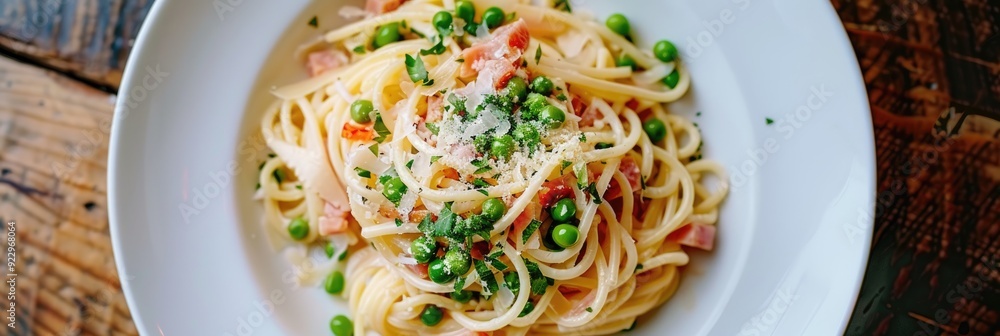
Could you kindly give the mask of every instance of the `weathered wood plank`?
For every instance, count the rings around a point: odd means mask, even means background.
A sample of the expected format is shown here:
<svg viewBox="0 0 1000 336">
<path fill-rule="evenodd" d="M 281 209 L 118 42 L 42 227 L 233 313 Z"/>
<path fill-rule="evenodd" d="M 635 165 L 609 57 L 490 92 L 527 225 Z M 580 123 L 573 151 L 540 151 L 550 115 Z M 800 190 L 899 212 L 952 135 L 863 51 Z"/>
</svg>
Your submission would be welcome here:
<svg viewBox="0 0 1000 336">
<path fill-rule="evenodd" d="M 152 0 L 6 0 L 0 2 L 0 49 L 22 56 L 49 67 L 63 71 L 95 84 L 105 86 L 110 90 L 115 90 L 120 82 L 121 73 L 140 24 L 151 6 Z"/>
<path fill-rule="evenodd" d="M 0 57 L 0 218 L 17 222 L 21 261 L 18 265 L 19 283 L 25 283 L 24 292 L 18 297 L 22 327 L 13 335 L 58 334 L 137 335 L 124 301 L 113 259 L 108 231 L 105 181 L 109 124 L 113 111 L 111 95 L 66 79 L 61 75 L 46 71 Z"/>
</svg>

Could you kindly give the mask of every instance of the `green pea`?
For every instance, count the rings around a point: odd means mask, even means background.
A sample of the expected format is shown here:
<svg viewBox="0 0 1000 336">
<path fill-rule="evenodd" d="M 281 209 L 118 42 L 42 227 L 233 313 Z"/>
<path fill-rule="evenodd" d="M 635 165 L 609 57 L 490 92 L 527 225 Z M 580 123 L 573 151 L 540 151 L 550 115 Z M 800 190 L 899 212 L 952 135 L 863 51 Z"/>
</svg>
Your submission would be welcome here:
<svg viewBox="0 0 1000 336">
<path fill-rule="evenodd" d="M 338 294 L 342 292 L 344 288 L 345 284 L 345 278 L 343 274 L 339 271 L 335 271 L 326 278 L 324 284 L 324 288 L 328 294 Z"/>
<path fill-rule="evenodd" d="M 481 206 L 482 208 L 482 215 L 488 219 L 492 221 L 496 221 L 503 217 L 506 211 L 506 206 L 503 201 L 498 198 L 490 198 L 483 202 Z"/>
<path fill-rule="evenodd" d="M 537 93 L 543 96 L 550 96 L 554 88 L 554 83 L 550 79 L 545 76 L 537 76 L 532 82 L 532 86 L 533 92 Z"/>
<path fill-rule="evenodd" d="M 377 49 L 400 40 L 401 36 L 398 30 L 399 28 L 399 23 L 395 22 L 381 26 L 376 33 L 373 46 Z"/>
<path fill-rule="evenodd" d="M 351 117 L 355 122 L 363 124 L 371 121 L 370 113 L 374 110 L 373 103 L 369 100 L 359 99 L 352 103 L 350 109 L 351 113 Z"/>
<path fill-rule="evenodd" d="M 516 149 L 516 145 L 512 136 L 510 135 L 504 135 L 494 139 L 491 146 L 491 151 L 492 155 L 498 158 L 508 160 L 515 150 Z"/>
<path fill-rule="evenodd" d="M 453 23 L 453 18 L 451 13 L 446 11 L 440 11 L 434 15 L 432 19 L 432 23 L 435 27 L 441 36 L 444 36 L 451 32 Z"/>
<path fill-rule="evenodd" d="M 507 87 L 510 96 L 516 98 L 516 103 L 522 103 L 526 101 L 528 94 L 527 83 L 523 78 L 515 76 L 508 82 Z"/>
<path fill-rule="evenodd" d="M 456 247 L 453 247 L 448 250 L 444 257 L 444 264 L 452 274 L 459 276 L 467 274 L 471 267 L 471 259 L 470 254 Z"/>
<path fill-rule="evenodd" d="M 483 210 L 482 214 L 488 219 L 492 221 L 498 221 L 507 211 L 507 205 L 502 202 L 499 198 L 492 198 L 487 200 L 483 201 Z"/>
<path fill-rule="evenodd" d="M 621 67 L 629 67 L 633 70 L 635 70 L 639 67 L 635 61 L 631 56 L 626 54 L 622 54 L 617 58 L 616 62 L 616 66 Z"/>
<path fill-rule="evenodd" d="M 602 149 L 612 148 L 614 145 L 610 143 L 602 142 L 600 142 L 595 145 L 595 149 L 601 150 Z"/>
<path fill-rule="evenodd" d="M 671 42 L 667 40 L 661 40 L 654 45 L 653 50 L 653 54 L 660 60 L 664 62 L 671 62 L 675 60 L 678 55 L 678 51 L 675 45 Z"/>
<path fill-rule="evenodd" d="M 575 226 L 568 224 L 560 224 L 555 227 L 552 234 L 552 238 L 555 243 L 564 248 L 567 248 L 576 244 L 579 238 L 579 230 Z"/>
<path fill-rule="evenodd" d="M 394 203 L 400 202 L 403 196 L 407 191 L 407 187 L 405 183 L 398 177 L 394 177 L 384 183 L 384 188 L 382 193 L 386 198 Z"/>
<path fill-rule="evenodd" d="M 437 252 L 437 243 L 434 238 L 427 236 L 422 236 L 412 241 L 410 249 L 411 253 L 416 261 L 421 264 L 428 263 L 433 260 Z"/>
<path fill-rule="evenodd" d="M 441 259 L 437 259 L 429 263 L 428 274 L 432 281 L 439 284 L 443 284 L 447 283 L 451 281 L 455 278 L 455 274 L 449 272 L 446 267 L 444 261 Z"/>
<path fill-rule="evenodd" d="M 512 291 L 515 296 L 519 293 L 520 285 L 519 275 L 515 272 L 510 272 L 512 273 L 507 273 L 504 277 L 505 286 Z"/>
<path fill-rule="evenodd" d="M 309 227 L 308 223 L 305 219 L 301 218 L 294 218 L 290 223 L 287 228 L 290 235 L 294 240 L 301 240 L 307 237 L 309 233 Z"/>
<path fill-rule="evenodd" d="M 434 326 L 441 322 L 443 318 L 443 312 L 440 308 L 435 305 L 426 305 L 421 315 L 421 320 L 424 325 L 429 326 Z"/>
<path fill-rule="evenodd" d="M 676 87 L 680 79 L 679 71 L 675 70 L 672 72 L 667 76 L 663 78 L 662 82 L 670 88 L 672 89 Z"/>
<path fill-rule="evenodd" d="M 457 302 L 465 304 L 472 300 L 473 293 L 470 291 L 463 290 L 460 290 L 453 292 L 450 294 L 451 298 Z"/>
<path fill-rule="evenodd" d="M 667 135 L 666 126 L 662 120 L 654 118 L 648 120 L 643 123 L 643 128 L 646 133 L 649 137 L 652 142 L 656 143 L 662 140 Z"/>
<path fill-rule="evenodd" d="M 606 21 L 606 25 L 609 29 L 618 34 L 626 37 L 630 36 L 631 28 L 629 20 L 623 15 L 619 13 L 615 13 L 608 17 Z"/>
<path fill-rule="evenodd" d="M 335 336 L 352 336 L 354 331 L 352 322 L 349 318 L 344 315 L 337 315 L 331 319 L 330 324 L 331 330 Z"/>
<path fill-rule="evenodd" d="M 532 125 L 527 123 L 523 123 L 518 125 L 515 129 L 513 133 L 514 138 L 520 145 L 530 147 L 537 145 L 540 141 L 540 135 L 537 129 Z"/>
<path fill-rule="evenodd" d="M 455 4 L 455 10 L 456 16 L 464 20 L 467 24 L 474 22 L 475 12 L 475 8 L 474 4 L 470 1 L 458 0 Z"/>
<path fill-rule="evenodd" d="M 544 246 L 551 251 L 555 252 L 559 252 L 564 250 L 564 248 L 555 243 L 553 239 L 553 232 L 557 225 L 554 223 L 548 227 L 546 235 L 543 237 L 542 241 Z"/>
<path fill-rule="evenodd" d="M 519 317 L 523 317 L 529 314 L 533 311 L 534 307 L 534 303 L 533 302 L 529 300 L 518 316 Z"/>
<path fill-rule="evenodd" d="M 526 101 L 520 110 L 521 119 L 527 121 L 532 121 L 537 120 L 539 114 L 546 106 L 550 105 L 545 96 L 535 93 L 530 93 Z"/>
<path fill-rule="evenodd" d="M 550 214 L 553 219 L 558 222 L 566 222 L 575 216 L 577 208 L 575 203 L 572 198 L 563 198 L 558 201 L 554 204 L 550 210 Z"/>
<path fill-rule="evenodd" d="M 505 19 L 505 14 L 503 10 L 497 7 L 490 7 L 483 13 L 482 17 L 482 21 L 488 28 L 492 29 L 498 27 L 504 23 Z"/>
<path fill-rule="evenodd" d="M 562 110 L 555 106 L 549 105 L 542 110 L 539 116 L 540 120 L 544 123 L 551 129 L 560 128 L 565 121 L 565 114 Z"/>
</svg>

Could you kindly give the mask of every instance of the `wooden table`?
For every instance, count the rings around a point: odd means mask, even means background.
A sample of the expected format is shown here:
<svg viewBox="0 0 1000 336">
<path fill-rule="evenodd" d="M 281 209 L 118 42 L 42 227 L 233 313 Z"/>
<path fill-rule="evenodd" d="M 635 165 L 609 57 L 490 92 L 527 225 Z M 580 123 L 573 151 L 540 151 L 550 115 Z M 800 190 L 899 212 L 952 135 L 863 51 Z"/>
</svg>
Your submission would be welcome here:
<svg viewBox="0 0 1000 336">
<path fill-rule="evenodd" d="M 877 148 L 879 205 L 874 227 L 859 226 L 850 229 L 874 230 L 874 241 L 865 280 L 847 335 L 1000 335 L 1000 34 L 1000 0 L 833 0 L 855 47 L 871 100 Z M 105 177 L 109 131 L 114 96 L 131 43 L 151 3 L 144 0 L 91 0 L 69 1 L 9 0 L 0 2 L 0 166 L 0 221 L 15 221 L 18 234 L 18 328 L 5 330 L 12 335 L 125 335 L 137 333 L 121 293 L 108 236 Z"/>
</svg>

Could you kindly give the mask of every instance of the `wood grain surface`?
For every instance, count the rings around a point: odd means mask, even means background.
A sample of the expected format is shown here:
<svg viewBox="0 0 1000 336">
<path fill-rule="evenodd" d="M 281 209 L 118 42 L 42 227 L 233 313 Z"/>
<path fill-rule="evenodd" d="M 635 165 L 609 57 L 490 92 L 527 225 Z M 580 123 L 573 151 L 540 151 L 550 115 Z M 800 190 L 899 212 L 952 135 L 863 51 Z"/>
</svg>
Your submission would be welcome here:
<svg viewBox="0 0 1000 336">
<path fill-rule="evenodd" d="M 832 0 L 852 41 L 868 87 L 876 135 L 878 174 L 878 211 L 844 227 L 875 232 L 867 273 L 847 333 L 852 335 L 1000 335 L 1000 33 L 1000 0 Z M 17 60 L 0 59 L 0 221 L 16 220 L 19 234 L 19 327 L 8 335 L 124 335 L 136 333 L 121 293 L 108 239 L 105 192 L 108 126 L 113 108 L 110 92 L 115 92 L 131 42 L 152 1 L 142 0 L 0 0 L 0 53 Z"/>
<path fill-rule="evenodd" d="M 6 331 L 14 335 L 137 334 L 124 300 L 110 245 L 106 207 L 106 174 L 107 149 L 113 105 L 113 96 L 57 74 L 0 57 L 0 211 L 0 222 L 15 221 L 17 236 L 17 327 Z M 9 301 L 5 295 L 2 304 L 6 307 Z"/>
</svg>

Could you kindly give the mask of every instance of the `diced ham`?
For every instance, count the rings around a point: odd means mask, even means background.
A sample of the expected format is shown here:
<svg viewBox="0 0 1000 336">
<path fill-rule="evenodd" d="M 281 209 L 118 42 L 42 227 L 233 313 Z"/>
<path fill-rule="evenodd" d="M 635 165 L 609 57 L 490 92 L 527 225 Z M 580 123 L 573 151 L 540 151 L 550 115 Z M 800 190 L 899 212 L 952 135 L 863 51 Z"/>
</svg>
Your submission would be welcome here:
<svg viewBox="0 0 1000 336">
<path fill-rule="evenodd" d="M 711 252 L 714 246 L 714 241 L 716 234 L 716 226 L 697 223 L 690 223 L 669 234 L 666 241 L 676 242 L 682 245 L 693 247 Z"/>
<path fill-rule="evenodd" d="M 633 192 L 641 191 L 641 174 L 639 166 L 631 156 L 626 156 L 619 166 L 619 171 L 621 171 L 629 182 Z M 613 200 L 622 196 L 622 189 L 615 179 L 612 179 L 607 191 L 604 195 L 604 199 L 609 200 Z"/>
<path fill-rule="evenodd" d="M 324 215 L 319 218 L 318 228 L 320 236 L 327 236 L 347 231 L 349 223 L 348 221 L 349 211 L 347 207 L 342 205 L 335 205 L 327 201 L 324 206 Z"/>
<path fill-rule="evenodd" d="M 375 133 L 373 129 L 369 126 L 357 126 L 349 122 L 344 124 L 341 136 L 346 139 L 354 141 L 369 141 L 374 139 Z"/>
<path fill-rule="evenodd" d="M 512 223 L 513 235 L 511 238 L 515 239 L 517 242 L 516 246 L 520 246 L 523 242 L 523 238 L 522 234 L 524 230 L 531 222 L 533 220 L 539 217 L 536 203 L 530 202 L 522 212 L 516 217 Z"/>
<path fill-rule="evenodd" d="M 560 199 L 568 197 L 574 197 L 574 193 L 572 187 L 565 176 L 555 180 L 544 182 L 539 192 L 539 200 L 542 207 L 547 208 Z"/>
<path fill-rule="evenodd" d="M 627 102 L 626 103 L 626 107 L 633 110 L 634 112 L 637 108 L 638 110 L 639 102 L 634 97 Z"/>
<path fill-rule="evenodd" d="M 424 263 L 425 264 L 409 264 L 405 265 L 409 270 L 419 277 L 426 279 L 428 278 L 428 264 Z"/>
<path fill-rule="evenodd" d="M 462 55 L 464 61 L 461 71 L 461 77 L 471 77 L 486 68 L 490 68 L 494 71 L 507 68 L 500 65 L 488 65 L 489 61 L 496 61 L 501 60 L 513 69 L 520 65 L 520 58 L 528 47 L 530 36 L 527 25 L 522 18 L 515 22 L 496 29 L 490 40 L 477 43 L 469 48 L 463 50 Z"/>
<path fill-rule="evenodd" d="M 424 119 L 427 122 L 436 122 L 442 119 L 444 110 L 444 99 L 442 96 L 438 96 L 434 95 L 427 98 L 427 110 Z"/>
<path fill-rule="evenodd" d="M 575 95 L 574 94 L 571 102 L 577 115 L 581 117 L 581 121 L 579 123 L 579 127 L 589 127 L 594 126 L 595 122 L 603 118 L 603 116 L 600 111 L 596 108 L 588 108 L 581 98 Z"/>
<path fill-rule="evenodd" d="M 373 14 L 378 15 L 390 12 L 395 10 L 407 0 L 367 0 L 366 2 L 365 11 Z"/>
<path fill-rule="evenodd" d="M 484 241 L 478 241 L 480 242 L 475 242 L 470 250 L 470 254 L 473 259 L 478 260 L 484 260 L 486 256 L 490 253 L 491 246 L 490 242 Z"/>
<path fill-rule="evenodd" d="M 348 60 L 347 56 L 341 52 L 337 51 L 324 50 L 309 53 L 306 66 L 309 76 L 314 77 L 324 73 L 341 67 L 347 64 Z"/>
</svg>

